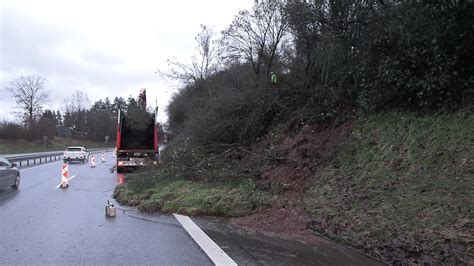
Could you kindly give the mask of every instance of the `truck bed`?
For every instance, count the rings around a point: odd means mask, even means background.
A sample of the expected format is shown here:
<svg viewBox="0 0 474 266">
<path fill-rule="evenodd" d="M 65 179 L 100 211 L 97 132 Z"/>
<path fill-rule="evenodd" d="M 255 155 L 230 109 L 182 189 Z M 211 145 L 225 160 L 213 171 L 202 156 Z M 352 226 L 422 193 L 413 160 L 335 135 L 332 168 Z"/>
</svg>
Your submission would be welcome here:
<svg viewBox="0 0 474 266">
<path fill-rule="evenodd" d="M 120 150 L 154 150 L 154 122 L 153 118 L 149 119 L 149 123 L 146 124 L 146 126 L 138 127 L 132 126 L 133 123 L 130 123 L 127 118 L 123 118 L 122 122 L 121 141 L 121 145 Z"/>
</svg>

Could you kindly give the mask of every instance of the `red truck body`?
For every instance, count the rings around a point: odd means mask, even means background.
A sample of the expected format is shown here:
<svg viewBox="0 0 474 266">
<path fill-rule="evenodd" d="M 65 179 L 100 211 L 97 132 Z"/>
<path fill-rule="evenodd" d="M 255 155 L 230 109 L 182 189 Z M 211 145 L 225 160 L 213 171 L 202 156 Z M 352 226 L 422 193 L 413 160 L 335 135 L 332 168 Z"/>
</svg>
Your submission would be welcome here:
<svg viewBox="0 0 474 266">
<path fill-rule="evenodd" d="M 116 162 L 117 172 L 122 172 L 129 169 L 152 164 L 157 164 L 159 160 L 158 123 L 157 114 L 158 116 L 158 108 L 155 109 L 154 117 L 146 113 L 143 118 L 139 120 L 140 124 L 136 125 L 137 121 L 131 122 L 129 118 L 121 111 L 118 112 L 116 152 L 117 161 Z"/>
</svg>

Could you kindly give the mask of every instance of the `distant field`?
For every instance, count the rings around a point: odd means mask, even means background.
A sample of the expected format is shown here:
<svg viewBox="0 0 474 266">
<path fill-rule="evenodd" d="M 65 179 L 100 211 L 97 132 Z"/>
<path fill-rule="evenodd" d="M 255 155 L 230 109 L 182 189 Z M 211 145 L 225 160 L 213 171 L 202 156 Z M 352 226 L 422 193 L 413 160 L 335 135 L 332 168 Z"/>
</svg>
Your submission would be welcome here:
<svg viewBox="0 0 474 266">
<path fill-rule="evenodd" d="M 52 140 L 48 141 L 45 148 L 42 140 L 33 141 L 19 140 L 10 140 L 0 139 L 0 154 L 11 154 L 32 152 L 53 151 L 58 150 L 62 150 L 69 146 L 79 145 L 84 146 L 87 148 L 93 148 L 106 147 L 105 142 L 98 142 L 85 140 L 81 140 L 69 138 L 55 138 Z M 107 146 L 113 146 L 114 142 L 110 143 L 110 141 Z"/>
</svg>

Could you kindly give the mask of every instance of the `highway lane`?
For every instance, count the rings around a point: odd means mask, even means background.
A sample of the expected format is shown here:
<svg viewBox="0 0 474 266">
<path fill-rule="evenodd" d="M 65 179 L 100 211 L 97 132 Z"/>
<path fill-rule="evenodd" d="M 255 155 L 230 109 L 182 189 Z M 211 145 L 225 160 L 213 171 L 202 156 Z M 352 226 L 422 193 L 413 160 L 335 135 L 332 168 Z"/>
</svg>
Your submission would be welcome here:
<svg viewBox="0 0 474 266">
<path fill-rule="evenodd" d="M 107 162 L 102 164 L 98 158 L 96 168 L 92 168 L 87 164 L 74 163 L 69 165 L 70 187 L 65 190 L 55 188 L 60 182 L 62 161 L 58 161 L 21 170 L 21 182 L 19 190 L 6 189 L 0 191 L 0 264 L 108 264 L 124 264 L 128 265 L 143 264 L 166 265 L 209 265 L 213 264 L 206 254 L 172 215 L 154 214 L 143 214 L 136 211 L 134 207 L 119 206 L 116 218 L 105 218 L 104 210 L 107 200 L 112 200 L 111 195 L 117 183 L 123 181 L 124 175 L 111 172 L 112 164 L 111 153 L 106 153 Z M 225 219 L 201 217 L 192 219 L 209 237 L 239 265 L 381 265 L 377 261 L 329 241 L 323 241 L 315 246 L 306 245 L 302 243 L 246 232 L 228 225 Z"/>
<path fill-rule="evenodd" d="M 171 215 L 162 215 L 152 222 L 131 217 L 119 212 L 117 218 L 105 218 L 104 211 L 105 202 L 111 198 L 112 191 L 117 182 L 117 174 L 109 172 L 112 166 L 110 153 L 108 153 L 109 163 L 99 163 L 96 168 L 91 168 L 86 164 L 70 164 L 68 174 L 77 176 L 70 182 L 70 187 L 66 190 L 57 189 L 61 173 L 61 161 L 22 170 L 21 174 L 22 178 L 19 191 L 8 190 L 0 192 L 0 264 L 122 264 L 213 265 L 208 258 L 187 234 L 177 221 Z"/>
</svg>

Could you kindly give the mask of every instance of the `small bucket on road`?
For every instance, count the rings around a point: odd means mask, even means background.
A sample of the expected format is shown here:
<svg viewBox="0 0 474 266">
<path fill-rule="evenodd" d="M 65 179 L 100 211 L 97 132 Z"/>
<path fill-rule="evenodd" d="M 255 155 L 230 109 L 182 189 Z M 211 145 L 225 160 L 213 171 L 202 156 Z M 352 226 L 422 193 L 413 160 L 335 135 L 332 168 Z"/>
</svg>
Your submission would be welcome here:
<svg viewBox="0 0 474 266">
<path fill-rule="evenodd" d="M 107 205 L 105 207 L 105 215 L 108 217 L 115 217 L 116 215 L 116 207 L 108 201 L 107 200 Z"/>
</svg>

